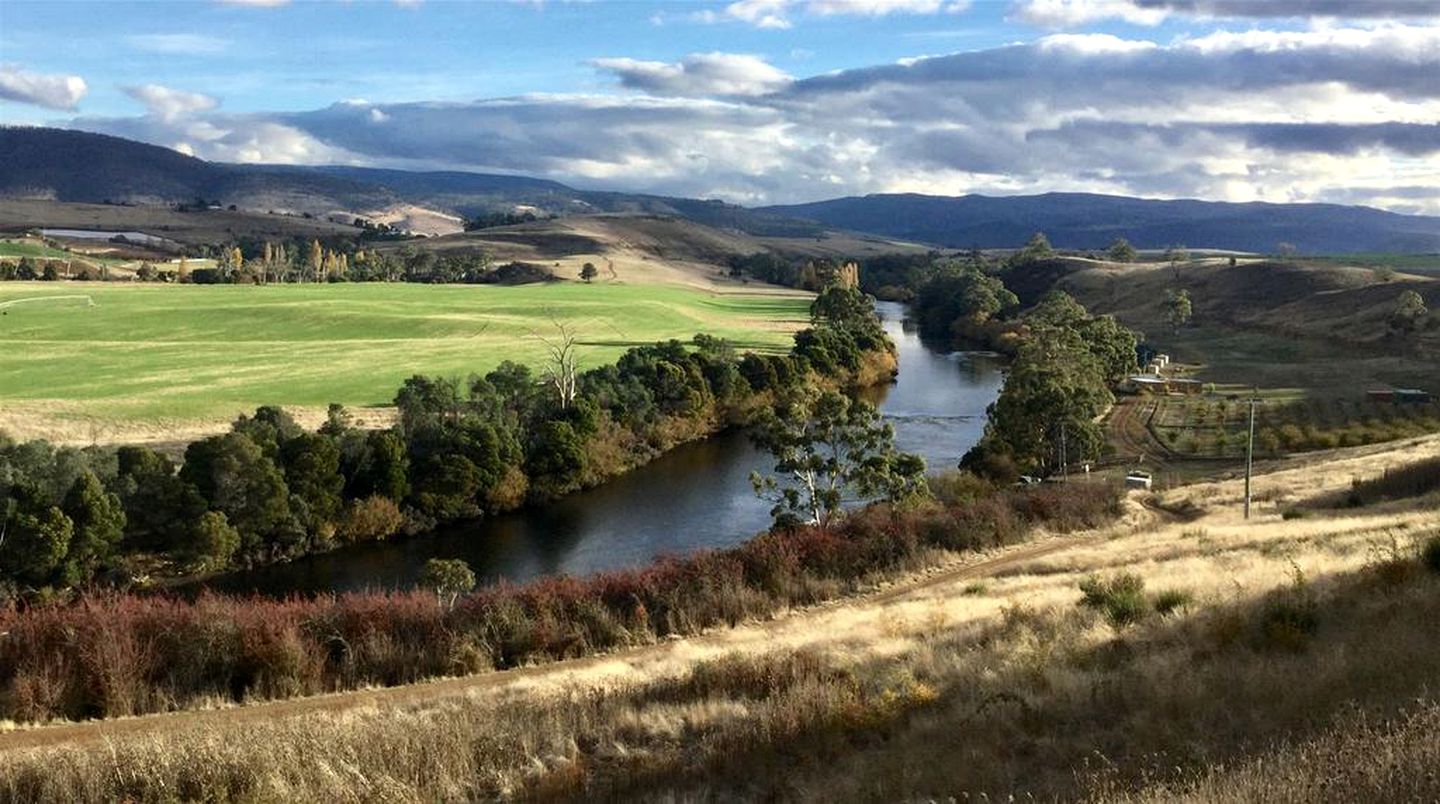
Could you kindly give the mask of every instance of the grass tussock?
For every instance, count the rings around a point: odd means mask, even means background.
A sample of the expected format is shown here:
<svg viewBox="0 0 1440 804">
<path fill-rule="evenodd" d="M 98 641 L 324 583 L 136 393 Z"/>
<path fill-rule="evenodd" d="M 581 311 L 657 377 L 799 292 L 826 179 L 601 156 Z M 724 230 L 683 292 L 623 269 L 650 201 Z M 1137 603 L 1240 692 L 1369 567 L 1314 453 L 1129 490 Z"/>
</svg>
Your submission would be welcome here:
<svg viewBox="0 0 1440 804">
<path fill-rule="evenodd" d="M 946 551 L 976 550 L 1014 543 L 1039 524 L 1055 532 L 1098 526 L 1120 513 L 1117 490 L 1099 485 L 998 491 L 963 507 L 937 504 L 901 510 L 878 507 L 853 514 L 831 531 L 810 528 L 763 534 L 736 548 L 661 561 L 644 569 L 603 574 L 587 578 L 553 577 L 526 584 L 490 587 L 444 607 L 425 591 L 377 592 L 281 600 L 206 595 L 194 601 L 113 593 L 85 595 L 73 603 L 0 608 L 0 718 L 25 722 L 122 716 L 181 709 L 205 703 L 280 698 L 373 686 L 393 686 L 433 677 L 471 673 L 586 655 L 739 622 L 827 599 L 884 577 L 932 563 Z"/>
<path fill-rule="evenodd" d="M 1440 577 L 1422 571 L 1381 593 L 1367 568 L 1315 581 L 1299 575 L 1265 593 L 1194 601 L 1177 617 L 1148 617 L 1118 633 L 1101 606 L 1010 607 L 982 628 L 932 633 L 895 656 L 858 660 L 843 653 L 804 649 L 720 657 L 677 674 L 600 689 L 571 684 L 552 694 L 495 699 L 455 697 L 414 705 L 189 728 L 147 737 L 119 737 L 102 746 L 39 749 L 0 756 L 0 801 L 294 800 L 409 801 L 517 798 L 540 800 L 638 800 L 753 799 L 811 801 L 917 799 L 1158 801 L 1436 800 L 1440 713 L 1431 685 L 1440 672 L 1440 644 L 1420 637 L 1440 618 Z M 1100 600 L 1143 593 L 1143 584 L 1121 578 L 1095 585 Z M 1306 634 L 1303 653 L 1268 638 L 1278 620 Z"/>
<path fill-rule="evenodd" d="M 1345 497 L 1345 504 L 1353 507 L 1368 505 L 1390 500 L 1421 496 L 1440 489 L 1440 458 L 1433 458 L 1387 469 L 1379 477 L 1354 481 L 1349 492 Z"/>
</svg>

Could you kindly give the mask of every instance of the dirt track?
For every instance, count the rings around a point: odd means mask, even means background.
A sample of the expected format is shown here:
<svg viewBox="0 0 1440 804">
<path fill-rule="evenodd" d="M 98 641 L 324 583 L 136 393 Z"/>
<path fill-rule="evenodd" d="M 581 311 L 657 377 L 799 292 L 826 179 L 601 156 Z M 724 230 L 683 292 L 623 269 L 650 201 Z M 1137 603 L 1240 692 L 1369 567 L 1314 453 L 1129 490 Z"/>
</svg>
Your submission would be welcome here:
<svg viewBox="0 0 1440 804">
<path fill-rule="evenodd" d="M 1440 435 L 1268 463 L 1260 468 L 1255 487 L 1270 501 L 1260 505 L 1253 520 L 1240 519 L 1241 481 L 1231 479 L 1199 484 L 1166 494 L 1166 506 L 1143 494 L 1133 494 L 1126 517 L 1106 529 L 1067 537 L 1047 537 L 982 556 L 972 556 L 876 590 L 756 622 L 601 655 L 510 670 L 390 688 L 357 691 L 219 709 L 24 728 L 0 733 L 0 752 L 67 744 L 80 745 L 116 738 L 185 729 L 250 723 L 309 714 L 343 713 L 350 710 L 425 704 L 455 697 L 605 686 L 615 681 L 682 672 L 694 662 L 736 651 L 756 653 L 818 645 L 859 654 L 884 655 L 904 644 L 905 618 L 920 622 L 963 600 L 968 620 L 996 616 L 1013 601 L 1073 603 L 1076 574 L 1142 564 L 1155 584 L 1218 585 L 1230 593 L 1248 572 L 1250 585 L 1283 583 L 1298 554 L 1273 552 L 1274 544 L 1304 544 L 1316 548 L 1305 571 L 1314 576 L 1364 563 L 1372 540 L 1390 532 L 1420 533 L 1440 525 L 1433 508 L 1396 513 L 1381 510 L 1289 522 L 1281 515 L 1283 507 L 1349 486 L 1353 478 L 1377 475 L 1393 466 L 1440 455 Z M 971 598 L 965 587 L 980 578 L 996 591 Z M 1201 504 L 1196 516 L 1181 516 L 1168 509 L 1187 502 Z M 1272 555 L 1280 559 L 1233 563 L 1232 555 Z M 1352 543 L 1345 550 L 1325 552 L 1337 539 Z M 1215 573 L 1214 561 L 1223 562 L 1224 572 Z M 1203 527 L 1190 524 L 1198 515 Z"/>
<path fill-rule="evenodd" d="M 63 744 L 83 744 L 126 735 L 200 725 L 218 721 L 229 723 L 264 720 L 316 712 L 333 712 L 378 705 L 402 705 L 437 698 L 503 688 L 527 680 L 559 674 L 573 673 L 615 664 L 662 660 L 682 647 L 688 651 L 709 646 L 722 647 L 741 629 L 758 630 L 760 638 L 815 612 L 883 604 L 904 598 L 932 587 L 996 575 L 1057 552 L 1101 539 L 1093 535 L 1051 538 L 1006 549 L 994 557 L 961 561 L 863 595 L 841 599 L 734 629 L 720 629 L 695 637 L 652 644 L 594 656 L 477 675 L 443 679 L 396 687 L 361 690 L 226 708 L 24 728 L 0 733 L 0 752 Z"/>
</svg>

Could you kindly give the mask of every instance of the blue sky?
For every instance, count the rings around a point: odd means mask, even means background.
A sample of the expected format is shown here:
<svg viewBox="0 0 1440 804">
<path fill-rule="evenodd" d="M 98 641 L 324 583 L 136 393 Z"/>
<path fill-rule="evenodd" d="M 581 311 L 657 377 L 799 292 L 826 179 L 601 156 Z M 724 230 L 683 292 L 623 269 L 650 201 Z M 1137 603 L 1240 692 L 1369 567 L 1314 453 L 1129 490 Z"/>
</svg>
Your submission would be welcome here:
<svg viewBox="0 0 1440 804">
<path fill-rule="evenodd" d="M 1407 211 L 1440 212 L 1440 0 L 740 0 L 736 2 L 366 2 L 277 0 L 105 3 L 0 1 L 0 120 L 11 124 L 68 126 L 132 137 L 223 161 L 325 162 L 530 173 L 588 186 L 670 192 L 757 203 L 884 191 L 1003 193 L 1084 190 L 1167 197 L 1358 202 Z"/>
</svg>

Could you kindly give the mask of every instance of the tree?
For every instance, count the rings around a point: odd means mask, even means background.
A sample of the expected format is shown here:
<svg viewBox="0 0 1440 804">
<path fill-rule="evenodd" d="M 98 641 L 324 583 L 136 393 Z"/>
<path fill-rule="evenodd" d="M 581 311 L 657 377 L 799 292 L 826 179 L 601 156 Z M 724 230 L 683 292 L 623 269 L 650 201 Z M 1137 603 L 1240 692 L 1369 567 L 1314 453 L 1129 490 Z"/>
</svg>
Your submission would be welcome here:
<svg viewBox="0 0 1440 804">
<path fill-rule="evenodd" d="M 1035 232 L 1023 248 L 1014 255 L 1011 260 L 1013 264 L 1021 264 L 1054 257 L 1055 253 L 1046 235 L 1042 232 Z"/>
<path fill-rule="evenodd" d="M 577 367 L 576 352 L 578 337 L 574 329 L 562 321 L 552 318 L 552 323 L 556 331 L 555 337 L 548 338 L 537 335 L 545 346 L 549 354 L 549 359 L 546 369 L 546 381 L 555 389 L 559 406 L 563 409 L 569 407 L 574 401 L 577 391 Z"/>
<path fill-rule="evenodd" d="M 65 562 L 65 578 L 70 584 L 79 583 L 92 578 L 97 568 L 110 559 L 124 532 L 126 518 L 118 496 L 106 491 L 95 474 L 87 470 L 75 481 L 62 502 L 61 509 L 72 522 L 74 527 Z"/>
<path fill-rule="evenodd" d="M 987 274 L 976 264 L 948 260 L 932 264 L 933 274 L 918 290 L 912 310 L 923 335 L 929 338 L 948 341 L 962 337 L 967 330 L 984 324 L 992 318 L 1019 305 L 1018 298 L 1006 288 L 1000 279 Z"/>
<path fill-rule="evenodd" d="M 324 255 L 324 250 L 317 240 L 313 240 L 309 247 L 306 266 L 313 280 L 318 281 L 322 270 Z"/>
<path fill-rule="evenodd" d="M 805 522 L 827 529 L 845 502 L 878 498 L 893 500 L 917 493 L 923 486 L 924 461 L 917 456 L 895 451 L 891 426 L 883 422 L 873 405 L 832 391 L 819 394 L 797 392 L 763 417 L 753 436 L 757 445 L 767 450 L 775 457 L 775 476 L 750 475 L 756 494 L 775 503 L 771 513 L 778 524 Z"/>
<path fill-rule="evenodd" d="M 0 576 L 38 585 L 50 582 L 68 552 L 74 529 L 73 523 L 59 508 L 51 505 L 42 490 L 28 483 L 12 486 L 6 499 L 0 501 Z"/>
<path fill-rule="evenodd" d="M 409 469 L 409 458 L 404 441 L 394 431 L 378 430 L 366 434 L 364 443 L 347 491 L 350 498 L 360 498 L 375 495 L 382 496 L 398 503 L 410 494 Z"/>
<path fill-rule="evenodd" d="M 476 585 L 476 577 L 467 563 L 459 559 L 430 559 L 425 564 L 419 579 L 419 585 L 435 592 L 438 602 L 447 609 L 452 608 L 460 595 L 472 591 Z"/>
<path fill-rule="evenodd" d="M 1117 237 L 1108 248 L 1106 253 L 1109 260 L 1113 262 L 1129 263 L 1134 261 L 1138 258 L 1138 253 L 1134 247 L 1123 237 Z"/>
<path fill-rule="evenodd" d="M 253 552 L 263 548 L 283 547 L 294 537 L 288 490 L 279 468 L 252 440 L 239 433 L 232 432 L 194 442 L 187 448 L 180 478 L 195 488 L 212 510 L 221 511 L 240 534 L 242 549 Z"/>
<path fill-rule="evenodd" d="M 1163 306 L 1167 321 L 1171 324 L 1172 329 L 1176 332 L 1188 323 L 1192 316 L 1192 304 L 1187 289 L 1169 291 Z"/>
<path fill-rule="evenodd" d="M 580 278 L 588 284 L 598 275 L 598 270 L 594 264 L 590 262 L 585 262 L 582 266 L 580 273 Z"/>
<path fill-rule="evenodd" d="M 1411 333 L 1418 329 L 1420 325 L 1428 314 L 1428 310 L 1422 296 L 1414 290 L 1405 290 L 1399 295 L 1395 309 L 1391 314 L 1389 322 L 1392 329 L 1402 333 Z"/>
<path fill-rule="evenodd" d="M 1008 455 L 1022 466 L 1043 469 L 1057 466 L 1062 450 L 1070 462 L 1098 456 L 1104 436 L 1094 419 L 1114 400 L 1106 384 L 1106 368 L 1077 329 L 1046 327 L 1036 331 L 1024 342 L 1009 372 L 1002 393 L 992 407 L 983 443 L 966 456 L 965 464 L 982 463 L 987 453 Z"/>
<path fill-rule="evenodd" d="M 1170 263 L 1174 277 L 1178 282 L 1179 276 L 1179 268 L 1181 264 L 1190 262 L 1191 257 L 1189 251 L 1184 245 L 1177 245 L 1168 246 L 1164 254 L 1164 260 Z"/>
<path fill-rule="evenodd" d="M 224 569 L 228 565 L 241 544 L 241 537 L 238 531 L 230 525 L 224 513 L 216 511 L 207 511 L 197 519 L 182 552 L 200 571 Z"/>
<path fill-rule="evenodd" d="M 340 472 L 340 451 L 331 438 L 317 434 L 302 434 L 285 442 L 280 449 L 286 485 L 291 493 L 304 501 L 308 516 L 307 524 L 312 531 L 318 531 L 337 522 L 343 503 L 342 498 L 344 479 Z"/>
</svg>

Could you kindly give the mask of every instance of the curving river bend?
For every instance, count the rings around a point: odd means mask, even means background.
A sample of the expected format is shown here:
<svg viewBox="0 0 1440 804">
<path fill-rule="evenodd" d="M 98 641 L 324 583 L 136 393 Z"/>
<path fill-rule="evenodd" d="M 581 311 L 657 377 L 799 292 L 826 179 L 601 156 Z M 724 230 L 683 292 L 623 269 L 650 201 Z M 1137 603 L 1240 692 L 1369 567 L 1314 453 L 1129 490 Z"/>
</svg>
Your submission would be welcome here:
<svg viewBox="0 0 1440 804">
<path fill-rule="evenodd" d="M 659 556 L 734 545 L 769 526 L 769 504 L 755 497 L 748 481 L 751 470 L 770 471 L 769 456 L 755 449 L 744 433 L 732 432 L 675 449 L 645 466 L 600 486 L 539 507 L 443 528 L 425 536 L 335 550 L 287 563 L 213 577 L 202 584 L 215 591 L 277 595 L 412 586 L 429 558 L 461 558 L 468 562 L 482 582 L 522 581 L 546 574 L 577 574 L 642 565 Z M 997 397 L 1003 380 L 999 358 L 979 354 L 938 352 L 922 344 L 915 330 L 903 321 L 904 306 L 883 302 L 878 307 L 899 353 L 898 382 L 869 390 L 866 395 L 895 427 L 897 448 L 922 455 L 932 470 L 951 467 L 983 434 L 986 407 Z"/>
</svg>

